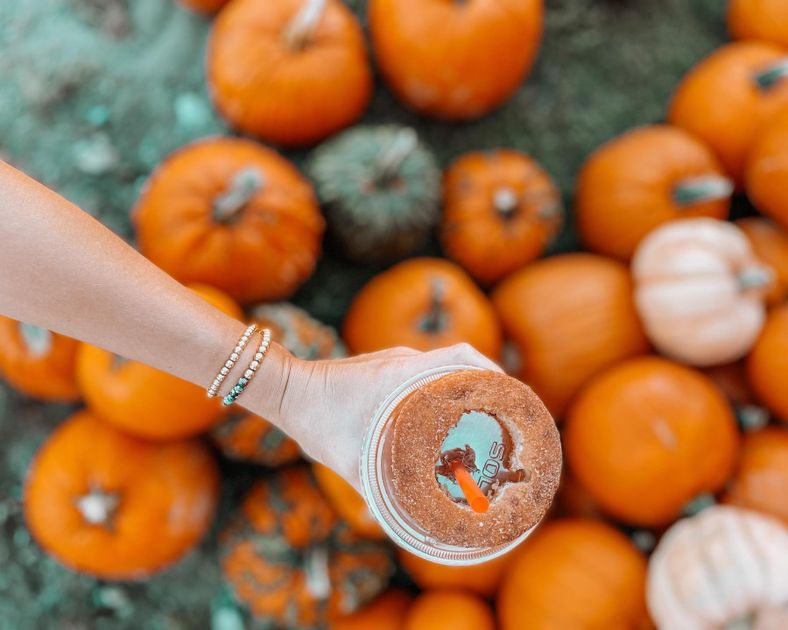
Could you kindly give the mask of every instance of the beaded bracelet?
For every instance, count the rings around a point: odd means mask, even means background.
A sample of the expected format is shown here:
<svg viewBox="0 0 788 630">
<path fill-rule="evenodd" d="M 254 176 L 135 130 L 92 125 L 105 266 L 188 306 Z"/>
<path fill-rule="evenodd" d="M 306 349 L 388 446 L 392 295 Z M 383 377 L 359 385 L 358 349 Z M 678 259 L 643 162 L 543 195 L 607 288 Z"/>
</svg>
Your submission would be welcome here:
<svg viewBox="0 0 788 630">
<path fill-rule="evenodd" d="M 234 403 L 254 377 L 256 372 L 266 355 L 271 341 L 271 330 L 267 328 L 260 331 L 263 338 L 261 343 L 249 366 L 237 383 L 224 398 L 222 402 L 223 406 L 228 406 Z"/>
<path fill-rule="evenodd" d="M 207 391 L 208 397 L 215 397 L 223 381 L 235 364 L 241 355 L 249 339 L 257 329 L 257 324 L 250 324 L 240 338 L 228 359 L 222 367 Z"/>
</svg>

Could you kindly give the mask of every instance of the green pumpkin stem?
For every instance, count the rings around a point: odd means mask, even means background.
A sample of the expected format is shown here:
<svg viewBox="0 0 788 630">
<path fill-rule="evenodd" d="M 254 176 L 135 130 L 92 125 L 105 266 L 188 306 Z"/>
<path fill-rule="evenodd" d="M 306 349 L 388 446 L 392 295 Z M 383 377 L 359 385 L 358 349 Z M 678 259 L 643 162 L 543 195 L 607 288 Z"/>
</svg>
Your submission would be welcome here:
<svg viewBox="0 0 788 630">
<path fill-rule="evenodd" d="M 254 167 L 249 167 L 241 170 L 236 173 L 228 189 L 214 200 L 213 209 L 213 218 L 216 223 L 226 224 L 235 220 L 238 215 L 254 196 L 263 186 L 265 182 L 264 176 L 260 170 Z"/>
<path fill-rule="evenodd" d="M 373 170 L 375 184 L 380 187 L 386 186 L 397 178 L 401 166 L 418 145 L 418 138 L 416 132 L 411 128 L 406 127 L 398 131 L 391 143 L 380 151 L 375 161 Z"/>
<path fill-rule="evenodd" d="M 774 279 L 774 275 L 771 269 L 767 267 L 759 265 L 755 265 L 743 269 L 738 273 L 738 278 L 740 289 L 744 291 L 751 289 L 761 289 L 771 284 Z"/>
<path fill-rule="evenodd" d="M 108 529 L 112 528 L 115 515 L 120 505 L 120 497 L 118 493 L 114 492 L 106 492 L 95 486 L 86 494 L 78 498 L 75 503 L 77 509 L 84 520 L 87 524 L 104 527 Z"/>
<path fill-rule="evenodd" d="M 497 213 L 502 217 L 507 219 L 512 217 L 519 206 L 519 201 L 517 193 L 511 188 L 507 186 L 503 186 L 496 189 L 493 194 L 493 205 Z"/>
<path fill-rule="evenodd" d="M 326 546 L 321 545 L 309 549 L 306 554 L 305 570 L 306 582 L 306 587 L 312 596 L 319 600 L 327 600 L 331 593 L 331 584 L 329 572 L 329 554 Z"/>
<path fill-rule="evenodd" d="M 702 176 L 690 177 L 679 181 L 673 190 L 673 199 L 679 206 L 685 206 L 728 198 L 734 193 L 734 183 L 728 178 L 716 175 Z"/>
<path fill-rule="evenodd" d="M 34 358 L 42 357 L 48 355 L 51 350 L 53 342 L 53 335 L 48 329 L 21 322 L 19 324 L 19 333 L 28 352 Z"/>
<path fill-rule="evenodd" d="M 782 79 L 788 78 L 788 58 L 785 58 L 773 64 L 755 76 L 755 80 L 758 86 L 764 90 L 769 90 Z"/>
<path fill-rule="evenodd" d="M 302 8 L 289 23 L 285 29 L 283 35 L 283 40 L 285 45 L 290 51 L 297 52 L 304 50 L 312 41 L 314 36 L 315 31 L 324 13 L 326 5 L 326 0 L 306 0 Z"/>
<path fill-rule="evenodd" d="M 431 279 L 431 300 L 430 309 L 422 321 L 420 327 L 423 332 L 430 334 L 437 334 L 441 332 L 446 328 L 447 322 L 447 315 L 445 309 L 445 301 L 446 289 L 444 281 L 438 278 Z"/>
</svg>

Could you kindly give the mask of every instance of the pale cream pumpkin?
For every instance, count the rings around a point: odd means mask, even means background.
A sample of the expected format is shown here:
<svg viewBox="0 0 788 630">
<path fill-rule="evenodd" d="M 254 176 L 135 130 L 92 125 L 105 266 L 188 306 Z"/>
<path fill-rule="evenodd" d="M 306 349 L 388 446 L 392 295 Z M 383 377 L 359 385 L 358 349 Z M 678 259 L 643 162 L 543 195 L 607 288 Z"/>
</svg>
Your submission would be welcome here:
<svg viewBox="0 0 788 630">
<path fill-rule="evenodd" d="M 734 361 L 746 355 L 756 340 L 765 321 L 765 296 L 773 280 L 773 270 L 757 259 L 746 236 L 733 224 L 709 218 L 699 218 L 671 222 L 651 232 L 639 245 L 632 262 L 632 271 L 635 283 L 635 301 L 648 337 L 659 351 L 680 361 L 694 366 L 710 366 Z"/>
<path fill-rule="evenodd" d="M 776 519 L 740 508 L 715 506 L 673 525 L 663 537 L 650 560 L 647 581 L 647 599 L 652 618 L 660 630 L 704 630 L 736 628 L 758 630 L 774 630 L 788 627 L 788 529 Z"/>
</svg>

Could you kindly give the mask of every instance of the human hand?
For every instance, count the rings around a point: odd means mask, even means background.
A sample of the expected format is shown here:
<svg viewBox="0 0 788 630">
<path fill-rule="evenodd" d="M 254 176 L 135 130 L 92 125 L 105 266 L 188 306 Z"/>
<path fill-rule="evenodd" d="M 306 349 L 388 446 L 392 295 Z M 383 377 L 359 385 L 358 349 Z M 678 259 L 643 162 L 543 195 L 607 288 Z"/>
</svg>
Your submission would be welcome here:
<svg viewBox="0 0 788 630">
<path fill-rule="evenodd" d="M 346 359 L 308 362 L 294 360 L 290 368 L 290 374 L 282 402 L 282 416 L 286 421 L 286 429 L 309 457 L 332 468 L 360 491 L 359 460 L 363 440 L 373 414 L 391 392 L 416 374 L 435 367 L 463 364 L 501 372 L 500 367 L 466 343 L 428 352 L 421 352 L 408 348 L 400 347 Z"/>
</svg>

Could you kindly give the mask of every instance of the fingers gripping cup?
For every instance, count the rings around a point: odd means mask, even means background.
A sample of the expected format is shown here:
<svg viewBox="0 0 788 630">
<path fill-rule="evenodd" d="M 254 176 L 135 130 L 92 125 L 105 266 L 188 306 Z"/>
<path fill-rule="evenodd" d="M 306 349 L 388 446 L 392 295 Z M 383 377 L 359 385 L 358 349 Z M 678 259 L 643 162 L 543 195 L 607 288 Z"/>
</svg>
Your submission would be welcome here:
<svg viewBox="0 0 788 630">
<path fill-rule="evenodd" d="M 561 446 L 556 424 L 539 398 L 522 382 L 502 374 L 465 366 L 451 366 L 427 371 L 409 380 L 389 395 L 371 420 L 362 450 L 360 471 L 363 490 L 371 511 L 391 539 L 406 550 L 431 561 L 449 565 L 477 564 L 504 554 L 524 540 L 545 515 L 558 487 L 561 469 Z"/>
</svg>

